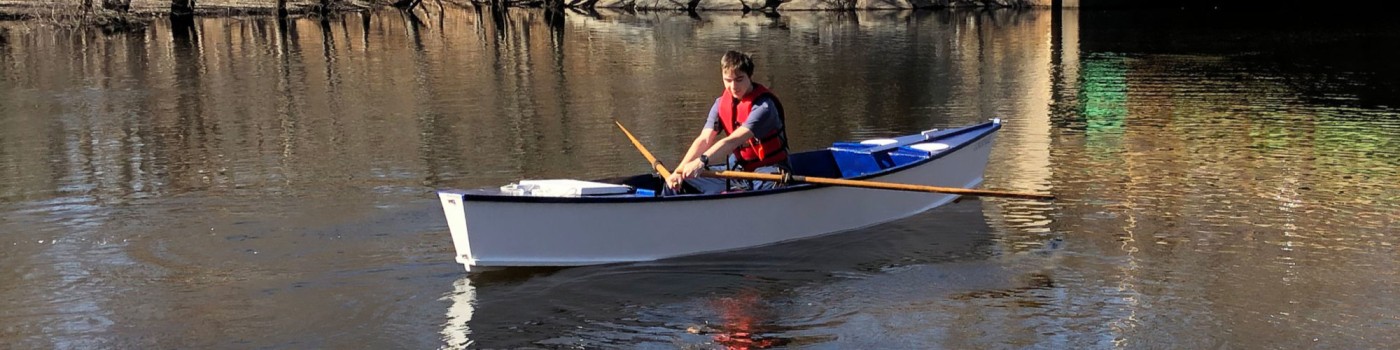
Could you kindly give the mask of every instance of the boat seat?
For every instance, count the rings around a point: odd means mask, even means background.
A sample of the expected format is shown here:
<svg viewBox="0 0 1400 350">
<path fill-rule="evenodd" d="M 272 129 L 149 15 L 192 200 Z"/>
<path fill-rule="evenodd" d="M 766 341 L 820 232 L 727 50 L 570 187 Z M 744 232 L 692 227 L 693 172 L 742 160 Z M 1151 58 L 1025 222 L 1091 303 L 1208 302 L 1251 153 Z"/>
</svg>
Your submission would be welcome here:
<svg viewBox="0 0 1400 350">
<path fill-rule="evenodd" d="M 940 151 L 948 149 L 950 146 L 944 143 L 930 142 L 926 143 L 922 143 L 906 146 L 907 148 L 920 151 L 924 151 L 930 153 L 930 154 L 939 152 Z"/>
<path fill-rule="evenodd" d="M 898 141 L 894 139 L 874 139 L 858 142 L 836 142 L 829 149 L 842 178 L 851 178 L 914 162 L 928 157 L 935 152 L 908 146 L 888 147 Z"/>
<path fill-rule="evenodd" d="M 892 144 L 899 142 L 898 140 L 894 139 L 885 138 L 883 139 L 876 139 L 860 141 L 859 144 L 866 145 L 878 146 L 882 146 Z"/>
</svg>

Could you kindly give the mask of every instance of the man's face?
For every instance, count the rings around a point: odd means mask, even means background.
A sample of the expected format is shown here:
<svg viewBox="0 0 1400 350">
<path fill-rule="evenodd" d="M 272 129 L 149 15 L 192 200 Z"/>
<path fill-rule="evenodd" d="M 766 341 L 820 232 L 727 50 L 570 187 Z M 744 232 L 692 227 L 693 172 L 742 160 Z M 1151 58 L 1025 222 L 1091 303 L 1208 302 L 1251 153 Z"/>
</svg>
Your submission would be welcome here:
<svg viewBox="0 0 1400 350">
<path fill-rule="evenodd" d="M 735 97 L 744 97 L 752 88 L 752 84 L 748 75 L 748 74 L 738 69 L 732 69 L 722 72 L 722 79 L 727 90 Z"/>
</svg>

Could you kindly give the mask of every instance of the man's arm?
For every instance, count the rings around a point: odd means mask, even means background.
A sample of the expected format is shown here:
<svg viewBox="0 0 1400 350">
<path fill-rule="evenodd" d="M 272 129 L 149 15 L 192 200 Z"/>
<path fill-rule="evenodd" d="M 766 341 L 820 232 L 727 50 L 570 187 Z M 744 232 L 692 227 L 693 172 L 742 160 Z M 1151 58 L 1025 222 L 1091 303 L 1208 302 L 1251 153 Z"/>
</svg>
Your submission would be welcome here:
<svg viewBox="0 0 1400 350">
<path fill-rule="evenodd" d="M 701 132 L 695 139 L 686 153 L 678 164 L 679 165 L 683 165 L 698 160 L 700 154 L 702 154 L 708 150 L 714 145 L 718 132 L 712 128 L 704 128 Z"/>
<path fill-rule="evenodd" d="M 707 150 L 699 150 L 693 145 L 685 160 L 674 169 L 671 177 L 667 179 L 668 185 L 673 189 L 679 188 L 683 179 L 697 177 L 705 168 L 699 158 L 699 154 L 706 154 L 709 159 L 724 159 L 738 147 L 752 137 L 752 132 L 746 127 L 741 127 L 732 134 L 710 145 L 706 145 Z M 706 129 L 710 138 L 704 141 L 712 140 L 718 134 L 712 129 Z M 696 145 L 700 144 L 702 138 L 697 138 Z"/>
<path fill-rule="evenodd" d="M 717 99 L 708 114 L 705 124 L 700 133 L 677 165 L 678 166 L 683 165 L 696 159 L 713 145 L 718 134 L 716 127 L 719 119 L 719 112 L 721 99 Z"/>
<path fill-rule="evenodd" d="M 718 121 L 719 105 L 721 100 L 717 99 L 710 112 L 705 125 L 698 136 L 694 140 L 683 157 L 673 170 L 672 175 L 666 179 L 668 187 L 675 189 L 679 188 L 681 183 L 685 178 L 694 177 L 694 171 L 688 175 L 681 172 L 686 168 L 686 164 L 699 163 L 699 156 L 707 151 L 713 146 L 718 135 L 718 131 L 714 128 Z"/>
<path fill-rule="evenodd" d="M 752 132 L 746 127 L 741 126 L 737 129 L 733 133 L 709 146 L 708 149 L 700 153 L 712 159 L 727 159 L 729 154 L 752 137 Z M 689 160 L 677 166 L 671 177 L 667 179 L 669 184 L 673 189 L 679 187 L 682 180 L 698 176 L 705 168 L 697 154 L 694 160 Z"/>
<path fill-rule="evenodd" d="M 730 154 L 737 148 L 745 143 L 753 137 L 753 133 L 747 126 L 741 126 L 731 134 L 713 143 L 707 150 L 701 153 L 707 155 L 711 159 L 727 159 Z M 699 155 L 697 155 L 695 164 L 699 164 L 698 159 Z"/>
</svg>

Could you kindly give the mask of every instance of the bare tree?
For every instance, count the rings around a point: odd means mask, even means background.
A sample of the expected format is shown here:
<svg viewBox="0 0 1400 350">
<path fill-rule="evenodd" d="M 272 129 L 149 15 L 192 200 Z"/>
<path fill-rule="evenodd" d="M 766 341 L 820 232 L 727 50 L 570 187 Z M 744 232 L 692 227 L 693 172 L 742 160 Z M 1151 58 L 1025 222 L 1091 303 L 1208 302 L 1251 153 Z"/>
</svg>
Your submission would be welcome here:
<svg viewBox="0 0 1400 350">
<path fill-rule="evenodd" d="M 103 0 L 103 9 L 110 10 L 125 13 L 129 11 L 130 7 L 130 0 Z"/>
</svg>

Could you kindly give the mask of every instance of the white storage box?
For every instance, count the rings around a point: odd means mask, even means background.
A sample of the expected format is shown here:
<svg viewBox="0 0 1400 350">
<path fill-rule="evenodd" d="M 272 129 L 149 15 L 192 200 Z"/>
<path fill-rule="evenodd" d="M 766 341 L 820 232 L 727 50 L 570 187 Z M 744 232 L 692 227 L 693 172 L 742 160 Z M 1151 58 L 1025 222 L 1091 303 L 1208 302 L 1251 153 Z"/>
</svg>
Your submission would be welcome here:
<svg viewBox="0 0 1400 350">
<path fill-rule="evenodd" d="M 517 183 L 511 184 L 501 187 L 501 192 L 524 196 L 561 197 L 573 197 L 597 195 L 607 195 L 626 194 L 631 192 L 631 187 L 624 185 L 604 183 L 567 179 L 550 179 L 548 180 L 522 180 Z"/>
</svg>

